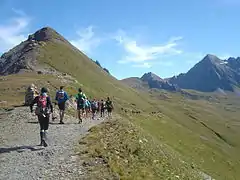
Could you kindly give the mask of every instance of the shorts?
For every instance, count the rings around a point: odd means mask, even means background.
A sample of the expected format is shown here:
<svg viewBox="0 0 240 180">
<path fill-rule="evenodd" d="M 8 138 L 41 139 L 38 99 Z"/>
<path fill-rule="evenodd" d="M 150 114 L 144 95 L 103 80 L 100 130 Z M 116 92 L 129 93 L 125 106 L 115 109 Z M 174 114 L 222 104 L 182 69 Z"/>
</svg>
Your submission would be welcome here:
<svg viewBox="0 0 240 180">
<path fill-rule="evenodd" d="M 59 109 L 64 111 L 65 109 L 65 102 L 60 102 L 62 103 L 58 103 L 58 105 Z"/>
<path fill-rule="evenodd" d="M 85 107 L 82 103 L 81 105 L 77 105 L 77 110 L 81 110 L 85 109 Z"/>
</svg>

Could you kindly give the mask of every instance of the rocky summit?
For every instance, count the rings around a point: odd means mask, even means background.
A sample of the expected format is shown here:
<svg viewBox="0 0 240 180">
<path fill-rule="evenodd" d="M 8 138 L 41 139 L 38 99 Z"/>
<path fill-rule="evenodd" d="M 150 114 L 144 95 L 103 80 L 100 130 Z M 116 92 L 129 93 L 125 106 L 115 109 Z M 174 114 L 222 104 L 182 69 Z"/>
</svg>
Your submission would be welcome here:
<svg viewBox="0 0 240 180">
<path fill-rule="evenodd" d="M 239 68 L 235 65 L 239 65 L 239 59 L 235 59 L 231 58 L 228 60 L 224 61 L 213 55 L 208 54 L 198 63 L 186 73 L 171 78 L 167 80 L 173 84 L 177 84 L 180 88 L 187 89 L 192 89 L 205 92 L 211 92 L 220 89 L 228 91 L 234 91 L 234 87 L 240 86 L 240 77 Z"/>
<path fill-rule="evenodd" d="M 49 27 L 46 27 L 39 30 L 33 34 L 29 35 L 28 39 L 22 42 L 18 45 L 2 55 L 0 59 L 0 75 L 6 75 L 11 74 L 28 71 L 36 71 L 41 70 L 44 68 L 43 67 L 37 60 L 41 48 L 42 46 L 43 48 L 47 41 L 61 41 L 67 43 L 67 41 L 59 34 L 56 31 Z"/>
<path fill-rule="evenodd" d="M 151 72 L 144 74 L 141 78 L 141 80 L 147 82 L 149 86 L 149 88 L 163 89 L 171 91 L 177 91 L 178 89 L 176 85 L 171 84 L 167 81 L 161 78 L 155 74 Z"/>
<path fill-rule="evenodd" d="M 155 74 L 151 72 L 147 72 L 149 73 L 146 73 L 140 78 L 135 77 L 123 79 L 122 81 L 128 85 L 134 88 L 143 90 L 154 89 L 162 89 L 170 91 L 177 91 L 180 89 L 175 85 L 171 84 L 167 81 L 161 78 Z"/>
</svg>

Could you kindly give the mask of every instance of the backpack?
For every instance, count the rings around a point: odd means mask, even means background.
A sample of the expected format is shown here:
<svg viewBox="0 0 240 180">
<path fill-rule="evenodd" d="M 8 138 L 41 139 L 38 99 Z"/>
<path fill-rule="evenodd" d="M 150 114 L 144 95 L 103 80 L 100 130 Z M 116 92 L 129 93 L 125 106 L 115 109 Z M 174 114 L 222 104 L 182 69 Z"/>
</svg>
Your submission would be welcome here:
<svg viewBox="0 0 240 180">
<path fill-rule="evenodd" d="M 36 115 L 43 115 L 45 118 L 46 114 L 48 114 L 47 101 L 47 97 L 49 96 L 45 95 L 41 95 L 38 97 L 37 106 L 35 112 Z"/>
<path fill-rule="evenodd" d="M 100 104 L 100 108 L 103 109 L 105 108 L 105 103 L 101 101 Z"/>
<path fill-rule="evenodd" d="M 84 102 L 86 107 L 90 107 L 90 104 L 88 100 L 86 99 Z"/>
<path fill-rule="evenodd" d="M 29 88 L 28 88 L 26 93 L 25 96 L 25 103 L 26 105 L 30 105 L 34 99 L 34 90 Z"/>
<path fill-rule="evenodd" d="M 106 107 L 108 108 L 112 108 L 112 101 L 106 101 Z"/>
<path fill-rule="evenodd" d="M 84 105 L 84 98 L 83 94 L 80 94 L 79 92 L 77 99 L 77 104 L 80 105 Z"/>
<path fill-rule="evenodd" d="M 95 110 L 98 109 L 98 103 L 95 101 L 93 101 L 91 105 L 93 110 L 94 108 Z"/>
<path fill-rule="evenodd" d="M 65 92 L 63 91 L 58 91 L 57 94 L 57 99 L 59 100 L 63 100 L 65 98 L 64 94 L 65 96 Z"/>
</svg>

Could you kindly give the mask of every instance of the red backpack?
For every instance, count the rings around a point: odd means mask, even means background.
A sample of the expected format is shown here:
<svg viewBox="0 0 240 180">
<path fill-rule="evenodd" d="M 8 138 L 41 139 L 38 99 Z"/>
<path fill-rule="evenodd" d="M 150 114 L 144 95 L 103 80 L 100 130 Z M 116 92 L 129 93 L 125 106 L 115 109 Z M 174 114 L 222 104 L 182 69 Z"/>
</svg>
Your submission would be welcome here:
<svg viewBox="0 0 240 180">
<path fill-rule="evenodd" d="M 47 96 L 40 95 L 38 98 L 37 107 L 35 113 L 37 115 L 46 115 L 47 113 Z"/>
<path fill-rule="evenodd" d="M 38 99 L 38 104 L 37 102 L 38 107 L 45 108 L 46 108 L 47 104 L 47 96 L 44 96 L 40 95 Z"/>
</svg>

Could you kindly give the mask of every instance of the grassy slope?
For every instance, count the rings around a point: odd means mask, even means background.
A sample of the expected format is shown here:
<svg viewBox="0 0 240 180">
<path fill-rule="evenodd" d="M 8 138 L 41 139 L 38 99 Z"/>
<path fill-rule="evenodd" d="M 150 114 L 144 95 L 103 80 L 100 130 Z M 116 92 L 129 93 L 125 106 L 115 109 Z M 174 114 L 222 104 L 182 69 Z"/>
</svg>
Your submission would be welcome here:
<svg viewBox="0 0 240 180">
<path fill-rule="evenodd" d="M 229 97 L 229 99 L 219 98 L 217 102 L 197 101 L 185 100 L 180 95 L 161 92 L 159 97 L 159 92 L 154 92 L 150 95 L 144 92 L 138 92 L 122 84 L 121 82 L 110 76 L 84 55 L 62 43 L 54 43 L 50 40 L 41 50 L 38 59 L 41 63 L 45 63 L 53 67 L 62 72 L 66 72 L 74 77 L 78 80 L 79 84 L 74 83 L 66 84 L 70 94 L 75 93 L 78 86 L 83 86 L 83 89 L 89 97 L 103 98 L 107 96 L 111 96 L 122 118 L 116 121 L 93 129 L 91 134 L 86 137 L 86 147 L 88 152 L 85 156 L 92 157 L 103 157 L 107 162 L 107 167 L 114 174 L 118 173 L 123 178 L 130 179 L 139 175 L 139 179 L 147 178 L 152 179 L 166 178 L 175 179 L 179 176 L 185 179 L 193 179 L 194 172 L 189 164 L 194 163 L 194 169 L 200 169 L 218 179 L 237 179 L 240 175 L 237 169 L 240 169 L 238 152 L 240 148 L 239 138 L 240 134 L 238 130 L 240 125 L 239 119 L 240 115 L 236 107 L 240 107 L 239 100 Z M 23 97 L 23 89 L 24 85 L 34 82 L 40 85 L 45 84 L 48 80 L 56 86 L 60 86 L 59 80 L 51 76 L 35 75 L 22 75 L 20 76 L 8 76 L 9 81 L 1 81 L 0 98 L 14 104 L 19 103 Z M 136 115 L 129 113 L 123 114 L 119 108 L 142 110 L 140 115 Z M 225 141 L 216 136 L 209 128 L 213 129 L 223 137 Z M 101 166 L 94 170 L 96 176 L 101 175 Z M 142 145 L 139 145 L 139 139 L 146 139 Z M 118 159 L 123 155 L 129 163 L 125 164 L 123 158 Z M 139 154 L 136 155 L 135 148 L 139 149 Z M 182 159 L 188 163 L 182 166 Z M 160 113 L 152 115 L 153 111 Z M 135 133 L 126 133 L 132 130 Z M 113 153 L 117 150 L 119 154 Z M 166 158 L 162 153 L 167 154 Z M 152 163 L 157 161 L 156 165 Z M 107 147 L 103 148 L 107 143 Z"/>
<path fill-rule="evenodd" d="M 140 127 L 138 127 L 127 119 L 123 117 L 101 124 L 101 126 L 92 128 L 89 135 L 87 137 L 80 141 L 80 145 L 77 150 L 82 155 L 82 159 L 88 157 L 85 164 L 91 164 L 88 162 L 95 161 L 96 163 L 96 158 L 104 162 L 105 166 L 94 165 L 87 168 L 91 169 L 89 176 L 94 179 L 109 179 L 109 173 L 106 173 L 105 167 L 109 166 L 112 171 L 112 175 L 116 175 L 122 179 L 200 179 L 196 172 L 192 168 L 191 166 L 180 159 L 178 154 L 169 147 L 163 144 L 161 140 L 152 136 L 146 132 Z M 89 161 L 89 157 L 94 157 L 91 159 Z"/>
<path fill-rule="evenodd" d="M 150 153 L 144 157 L 153 162 L 153 158 L 161 157 L 160 154 L 156 153 L 153 147 L 157 148 L 158 145 L 163 145 L 166 147 L 170 147 L 174 150 L 175 154 L 180 154 L 179 157 L 190 164 L 193 163 L 193 167 L 202 171 L 212 176 L 217 179 L 238 179 L 240 176 L 240 172 L 236 170 L 240 169 L 240 158 L 239 154 L 240 146 L 239 140 L 240 134 L 239 130 L 240 123 L 237 118 L 240 117 L 240 111 L 230 112 L 223 109 L 231 102 L 231 106 L 240 107 L 239 100 L 233 99 L 219 99 L 221 103 L 217 104 L 210 104 L 205 101 L 196 101 L 184 100 L 178 95 L 167 93 L 171 97 L 168 101 L 164 100 L 152 101 L 161 113 L 153 115 L 149 115 L 149 113 L 144 113 L 140 115 L 122 114 L 123 120 L 130 120 L 133 126 L 131 128 L 141 132 L 136 136 L 140 139 L 149 139 L 151 137 L 155 139 L 154 145 L 147 145 L 150 151 L 154 150 L 154 155 L 152 158 Z M 127 128 L 127 126 L 120 125 L 117 130 L 113 131 L 112 132 L 108 126 L 103 126 L 103 128 L 98 130 L 94 130 L 86 141 L 89 149 L 94 149 L 88 154 L 93 157 L 95 151 L 100 152 L 101 157 L 118 157 L 112 153 L 107 153 L 111 150 L 113 151 L 116 149 L 121 151 L 123 148 L 113 142 L 106 152 L 98 150 L 99 146 L 103 146 L 114 139 L 114 142 L 119 140 L 125 144 L 130 146 L 138 142 L 134 138 L 135 136 L 131 137 L 127 136 L 125 132 Z M 116 164 L 109 162 L 110 166 L 114 169 L 120 170 L 123 165 L 119 162 L 121 164 Z M 221 135 L 225 140 L 220 139 L 215 133 L 201 124 L 201 122 Z M 182 177 L 184 177 L 184 173 L 175 173 L 175 170 L 172 165 L 170 171 L 174 174 L 178 174 Z M 160 168 L 161 173 L 158 177 L 164 174 L 164 170 Z M 126 177 L 133 177 L 134 173 L 132 172 Z M 104 132 L 107 131 L 103 136 L 99 136 L 100 132 Z M 120 131 L 124 133 L 123 137 L 119 136 Z M 180 170 L 181 169 L 179 163 L 176 163 Z M 169 173 L 166 177 L 173 177 Z M 145 170 L 149 172 L 146 167 L 143 171 L 143 175 Z M 130 167 L 125 167 L 126 171 Z M 147 179 L 151 179 L 147 174 Z M 122 177 L 127 176 L 124 173 Z M 163 158 L 161 162 L 165 162 Z M 167 162 L 171 162 L 169 158 Z M 140 162 L 132 162 L 137 164 Z M 131 156 L 127 158 L 131 159 Z"/>
</svg>

